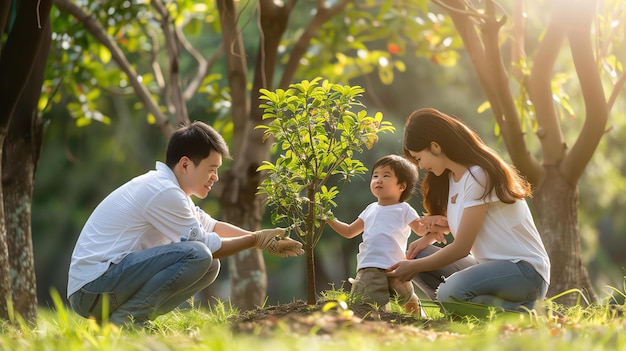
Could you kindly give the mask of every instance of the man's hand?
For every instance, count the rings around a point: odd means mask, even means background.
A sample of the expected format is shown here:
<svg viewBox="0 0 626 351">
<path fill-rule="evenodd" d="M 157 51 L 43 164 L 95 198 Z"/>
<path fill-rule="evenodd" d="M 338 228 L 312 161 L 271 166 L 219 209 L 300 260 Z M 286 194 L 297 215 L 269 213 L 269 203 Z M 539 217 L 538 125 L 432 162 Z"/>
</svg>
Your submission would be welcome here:
<svg viewBox="0 0 626 351">
<path fill-rule="evenodd" d="M 270 253 L 284 257 L 298 256 L 304 253 L 301 242 L 288 238 L 286 229 L 282 228 L 275 228 L 273 229 L 269 229 L 259 230 L 255 232 L 255 243 L 254 247 L 257 248 L 262 249 Z"/>
</svg>

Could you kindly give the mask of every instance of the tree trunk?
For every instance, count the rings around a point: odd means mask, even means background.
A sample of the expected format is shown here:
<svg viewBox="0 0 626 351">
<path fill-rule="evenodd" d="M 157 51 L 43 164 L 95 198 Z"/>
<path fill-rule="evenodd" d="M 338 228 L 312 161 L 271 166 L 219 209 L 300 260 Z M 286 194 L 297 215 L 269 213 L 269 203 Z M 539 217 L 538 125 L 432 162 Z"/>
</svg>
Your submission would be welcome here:
<svg viewBox="0 0 626 351">
<path fill-rule="evenodd" d="M 0 206 L 0 319 L 7 320 L 9 319 L 9 307 L 8 302 L 12 300 L 10 273 L 9 267 L 10 267 L 8 252 L 7 234 L 5 222 L 4 206 Z M 5 133 L 0 133 L 0 141 L 5 140 Z M 3 192 L 1 187 L 0 190 L 0 200 L 3 200 Z M 0 148 L 0 156 L 2 152 Z M 1 172 L 1 165 L 0 167 L 0 174 Z"/>
<path fill-rule="evenodd" d="M 11 272 L 11 284 L 14 309 L 26 321 L 34 322 L 37 316 L 37 305 L 36 282 L 31 226 L 31 209 L 35 172 L 39 159 L 44 133 L 43 123 L 38 114 L 38 102 L 40 97 L 51 40 L 51 32 L 50 23 L 46 22 L 41 47 L 34 62 L 32 71 L 21 95 L 10 123 L 8 133 L 3 145 L 2 170 L 2 185 L 4 193 L 3 201 L 6 218 L 7 243 Z"/>
<path fill-rule="evenodd" d="M 14 310 L 25 320 L 33 322 L 36 318 L 37 312 L 36 278 L 35 274 L 31 227 L 31 208 L 34 177 L 34 173 L 37 161 L 34 157 L 30 138 L 26 139 L 18 139 L 9 134 L 6 139 L 3 152 L 2 183 L 4 194 L 3 198 L 9 262 L 13 304 Z M 39 145 L 43 141 L 39 138 Z M 39 153 L 37 149 L 37 160 Z M 37 143 L 33 139 L 33 144 Z"/>
<path fill-rule="evenodd" d="M 306 276 L 307 298 L 307 303 L 310 305 L 315 305 L 317 301 L 316 294 L 315 263 L 314 251 L 315 245 L 315 209 L 313 205 L 315 202 L 315 192 L 316 184 L 309 184 L 307 188 L 307 197 L 309 200 L 308 215 L 306 221 L 306 239 L 304 244 L 304 248 L 306 256 Z"/>
<path fill-rule="evenodd" d="M 546 166 L 546 175 L 543 182 L 535 191 L 534 202 L 537 212 L 535 216 L 545 246 L 551 260 L 551 283 L 547 296 L 551 297 L 572 289 L 580 289 L 588 302 L 595 302 L 597 298 L 589 279 L 585 266 L 582 261 L 580 237 L 578 225 L 578 186 L 569 184 L 559 172 L 558 166 Z M 554 301 L 567 306 L 575 305 L 580 296 L 575 293 L 568 293 Z"/>
<path fill-rule="evenodd" d="M 242 39 L 236 26 L 234 1 L 218 1 L 225 41 L 233 51 L 228 53 L 229 81 L 233 98 L 233 116 L 235 127 L 234 164 L 227 176 L 223 178 L 227 184 L 221 198 L 221 202 L 225 220 L 246 229 L 255 230 L 260 228 L 264 210 L 263 199 L 255 195 L 261 180 L 260 174 L 256 171 L 263 161 L 270 159 L 270 142 L 264 142 L 262 130 L 254 130 L 256 126 L 263 123 L 258 97 L 260 88 L 271 89 L 278 55 L 278 45 L 287 25 L 291 6 L 284 6 L 271 1 L 262 1 L 258 4 L 260 29 L 263 40 L 259 44 L 252 87 L 249 100 L 245 99 L 247 92 L 245 57 L 243 50 Z M 231 299 L 237 308 L 245 310 L 263 305 L 266 297 L 267 283 L 266 270 L 261 250 L 246 250 L 228 258 L 231 275 Z"/>
<path fill-rule="evenodd" d="M 27 320 L 35 319 L 37 302 L 35 288 L 34 265 L 30 227 L 30 208 L 35 167 L 38 158 L 42 137 L 36 127 L 30 129 L 31 117 L 36 116 L 48 49 L 50 45 L 50 18 L 51 0 L 43 0 L 38 2 L 19 2 L 14 25 L 8 32 L 6 43 L 2 43 L 2 56 L 0 56 L 0 145 L 11 144 L 2 154 L 2 164 L 0 172 L 4 189 L 0 189 L 0 232 L 0 318 L 9 319 L 9 301 L 14 305 L 14 310 Z M 35 149 L 34 158 L 16 159 L 14 142 L 24 143 L 19 151 L 28 153 Z M 19 135 L 12 135 L 16 126 L 25 127 L 32 139 Z M 23 112 L 27 121 L 16 120 L 15 115 Z M 11 289 L 16 289 L 14 296 Z"/>
<path fill-rule="evenodd" d="M 259 181 L 259 177 L 256 171 L 258 165 L 250 164 L 247 174 L 233 174 L 232 170 L 227 172 L 223 178 L 226 182 L 221 200 L 223 214 L 225 221 L 249 230 L 256 230 L 260 228 L 263 210 L 262 201 L 255 195 Z M 267 279 L 265 265 L 262 250 L 245 250 L 234 255 L 228 257 L 231 286 L 231 294 L 230 298 L 234 306 L 243 311 L 253 309 L 264 304 L 266 299 Z"/>
</svg>

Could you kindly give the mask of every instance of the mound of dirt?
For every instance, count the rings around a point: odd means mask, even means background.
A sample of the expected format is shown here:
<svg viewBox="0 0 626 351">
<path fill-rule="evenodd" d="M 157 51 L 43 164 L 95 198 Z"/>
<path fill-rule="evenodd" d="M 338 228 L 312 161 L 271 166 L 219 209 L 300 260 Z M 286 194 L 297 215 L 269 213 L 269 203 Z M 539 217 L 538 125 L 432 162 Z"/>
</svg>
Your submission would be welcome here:
<svg viewBox="0 0 626 351">
<path fill-rule="evenodd" d="M 433 324 L 438 322 L 429 319 L 412 315 L 378 310 L 369 305 L 355 305 L 347 308 L 346 304 L 326 302 L 311 306 L 303 301 L 296 301 L 292 303 L 275 306 L 270 306 L 245 312 L 231 324 L 231 329 L 238 333 L 250 333 L 263 336 L 270 336 L 277 332 L 302 335 L 335 335 L 344 332 L 360 332 L 381 337 L 398 339 L 398 337 L 405 338 L 410 336 L 432 339 L 459 337 L 447 332 L 438 332 L 433 329 Z"/>
</svg>

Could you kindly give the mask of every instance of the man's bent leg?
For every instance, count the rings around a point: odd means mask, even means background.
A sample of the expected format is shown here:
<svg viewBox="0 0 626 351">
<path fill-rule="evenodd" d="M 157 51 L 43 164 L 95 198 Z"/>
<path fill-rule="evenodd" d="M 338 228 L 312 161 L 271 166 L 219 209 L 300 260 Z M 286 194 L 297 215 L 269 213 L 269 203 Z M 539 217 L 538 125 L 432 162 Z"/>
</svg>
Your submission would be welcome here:
<svg viewBox="0 0 626 351">
<path fill-rule="evenodd" d="M 165 245 L 131 253 L 120 262 L 111 266 L 105 274 L 88 284 L 70 298 L 71 305 L 82 315 L 91 315 L 100 320 L 106 319 L 102 314 L 103 295 L 108 296 L 110 321 L 116 324 L 121 324 L 131 320 L 139 323 L 168 312 L 177 306 L 170 307 L 176 302 L 185 300 L 212 282 L 217 274 L 220 264 L 214 265 L 212 255 L 204 243 L 188 241 Z M 84 299 L 89 300 L 93 296 L 97 296 L 96 302 L 88 307 L 90 301 L 86 304 L 76 302 Z M 84 311 L 87 306 L 91 311 Z"/>
</svg>

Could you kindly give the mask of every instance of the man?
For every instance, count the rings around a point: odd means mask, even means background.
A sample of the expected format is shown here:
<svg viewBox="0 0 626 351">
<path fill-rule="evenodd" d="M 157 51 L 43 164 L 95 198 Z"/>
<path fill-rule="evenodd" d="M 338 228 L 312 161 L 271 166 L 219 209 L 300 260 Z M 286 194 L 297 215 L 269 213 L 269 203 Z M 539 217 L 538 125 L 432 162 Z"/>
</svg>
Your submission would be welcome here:
<svg viewBox="0 0 626 351">
<path fill-rule="evenodd" d="M 209 126 L 201 122 L 195 122 L 175 131 L 168 142 L 165 164 L 157 161 L 156 169 L 134 178 L 111 193 L 98 205 L 85 224 L 74 249 L 69 270 L 68 297 L 71 307 L 84 318 L 92 317 L 99 321 L 110 321 L 119 325 L 130 321 L 140 325 L 172 310 L 215 280 L 220 268 L 219 258 L 250 248 L 259 248 L 284 257 L 302 255 L 302 244 L 285 236 L 285 230 L 280 228 L 251 232 L 227 223 L 215 220 L 194 204 L 190 196 L 205 198 L 218 178 L 218 170 L 224 158 L 231 158 L 223 137 Z"/>
</svg>

